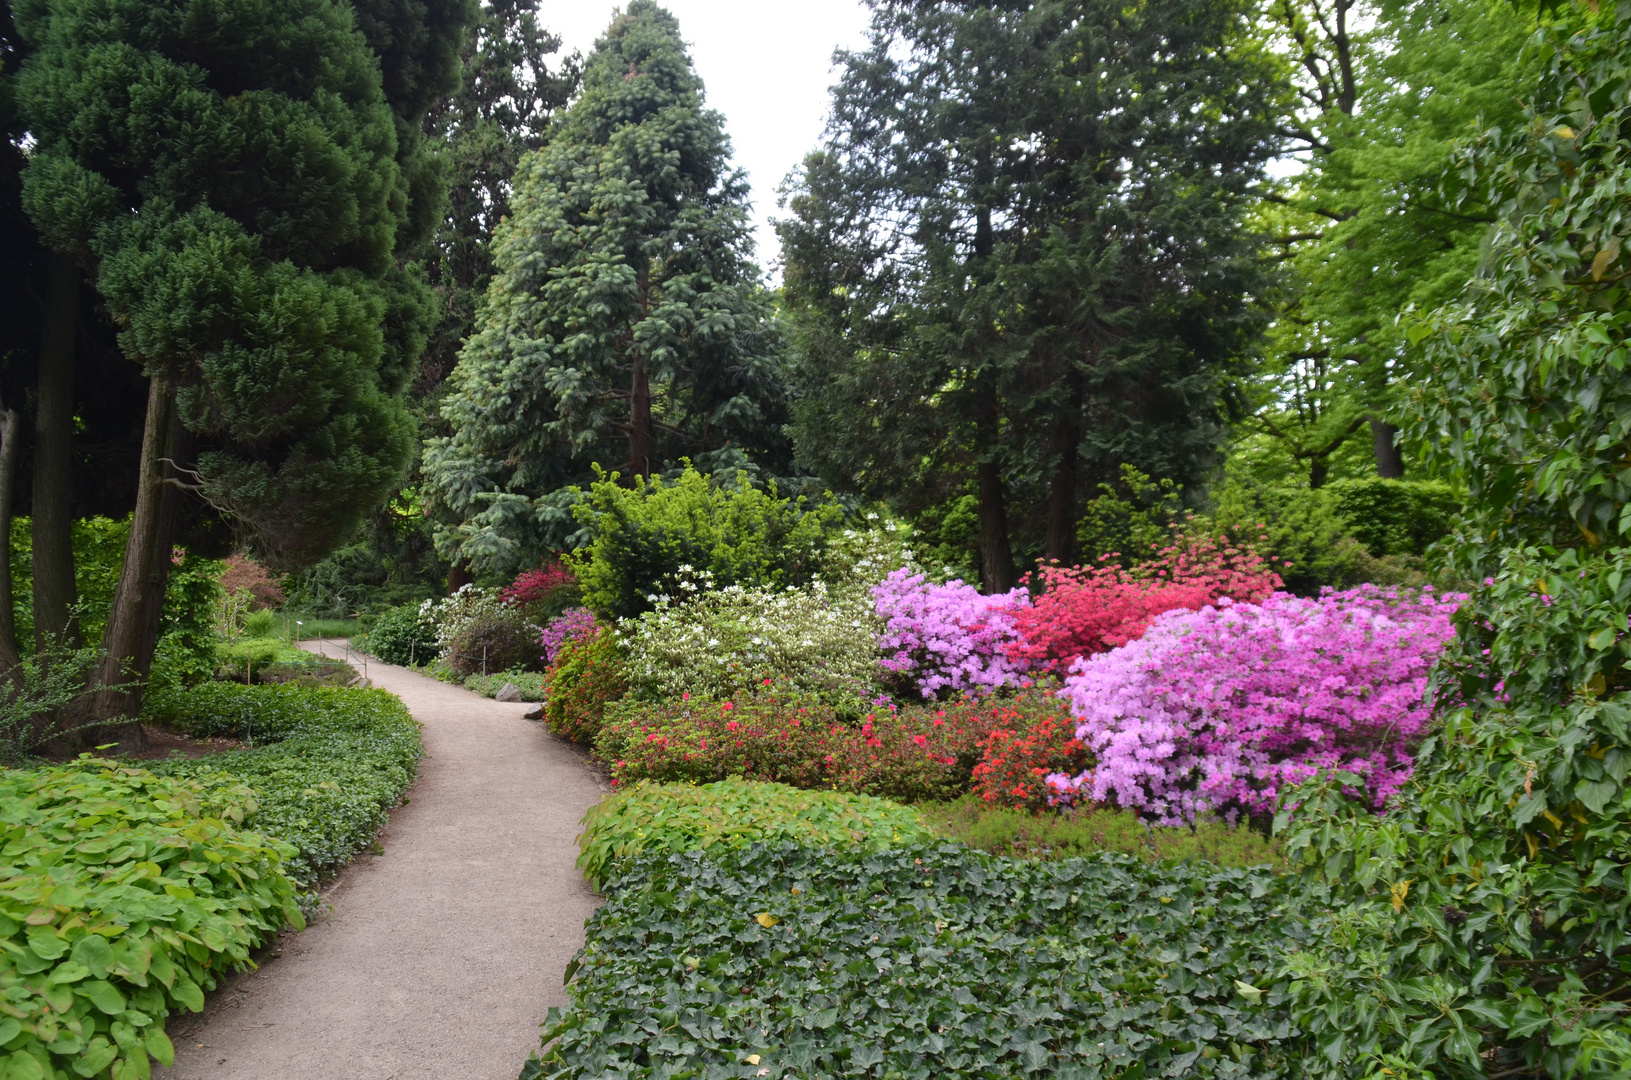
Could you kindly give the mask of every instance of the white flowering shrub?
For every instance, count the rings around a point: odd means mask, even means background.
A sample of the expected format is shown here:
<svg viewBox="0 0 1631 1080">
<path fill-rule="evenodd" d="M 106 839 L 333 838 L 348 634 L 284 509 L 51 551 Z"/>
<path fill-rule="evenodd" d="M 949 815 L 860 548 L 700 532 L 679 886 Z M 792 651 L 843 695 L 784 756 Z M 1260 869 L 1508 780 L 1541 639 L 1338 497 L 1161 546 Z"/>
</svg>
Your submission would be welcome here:
<svg viewBox="0 0 1631 1080">
<path fill-rule="evenodd" d="M 656 596 L 657 609 L 621 624 L 619 630 L 630 655 L 629 678 L 632 693 L 649 700 L 672 700 L 686 694 L 725 698 L 770 682 L 779 688 L 816 695 L 837 704 L 859 707 L 881 693 L 876 614 L 865 590 L 835 594 L 821 581 L 777 591 L 733 586 L 711 590 L 707 573 L 690 572 L 681 577 L 678 597 Z"/>
</svg>

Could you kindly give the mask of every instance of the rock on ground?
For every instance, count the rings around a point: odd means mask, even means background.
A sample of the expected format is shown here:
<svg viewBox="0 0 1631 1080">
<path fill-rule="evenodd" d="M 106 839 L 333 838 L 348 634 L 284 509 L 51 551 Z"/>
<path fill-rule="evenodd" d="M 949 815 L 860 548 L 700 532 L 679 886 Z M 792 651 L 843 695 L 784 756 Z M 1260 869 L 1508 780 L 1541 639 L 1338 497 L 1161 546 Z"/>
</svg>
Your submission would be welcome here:
<svg viewBox="0 0 1631 1080">
<path fill-rule="evenodd" d="M 178 1052 L 174 1068 L 155 1068 L 153 1076 L 173 1080 L 514 1080 L 532 1049 L 547 1007 L 566 1004 L 563 970 L 583 943 L 584 923 L 599 901 L 574 866 L 580 817 L 604 792 L 599 779 L 577 753 L 522 716 L 528 705 L 503 703 L 372 660 L 367 670 L 373 684 L 399 695 L 423 726 L 427 755 L 406 806 L 396 810 L 380 841 L 384 853 L 359 857 L 327 894 L 332 909 L 301 934 L 288 934 L 259 970 L 228 980 L 199 1015 L 172 1015 L 168 1026 Z"/>
</svg>

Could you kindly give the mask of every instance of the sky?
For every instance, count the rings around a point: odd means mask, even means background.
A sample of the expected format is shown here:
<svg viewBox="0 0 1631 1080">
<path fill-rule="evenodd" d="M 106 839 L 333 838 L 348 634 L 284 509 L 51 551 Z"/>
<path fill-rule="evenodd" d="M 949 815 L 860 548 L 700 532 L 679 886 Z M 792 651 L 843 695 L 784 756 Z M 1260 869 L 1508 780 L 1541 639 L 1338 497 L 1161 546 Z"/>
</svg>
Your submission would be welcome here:
<svg viewBox="0 0 1631 1080">
<path fill-rule="evenodd" d="M 863 4 L 852 0 L 667 0 L 663 4 L 676 17 L 706 91 L 708 105 L 722 113 L 734 147 L 736 164 L 748 172 L 756 226 L 757 262 L 772 271 L 778 249 L 769 221 L 776 213 L 776 187 L 820 141 L 828 108 L 828 89 L 838 76 L 831 64 L 834 49 L 864 46 L 868 14 Z M 602 0 L 546 1 L 539 5 L 540 22 L 564 38 L 563 53 L 577 49 L 586 56 L 621 4 Z"/>
</svg>

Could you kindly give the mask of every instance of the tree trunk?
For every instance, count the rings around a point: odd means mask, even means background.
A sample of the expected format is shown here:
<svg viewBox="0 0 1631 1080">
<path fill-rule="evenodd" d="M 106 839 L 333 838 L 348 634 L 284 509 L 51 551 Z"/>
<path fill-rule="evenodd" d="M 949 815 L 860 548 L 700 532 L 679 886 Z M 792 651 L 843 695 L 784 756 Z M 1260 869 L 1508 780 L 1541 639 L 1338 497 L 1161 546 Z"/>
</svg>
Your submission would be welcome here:
<svg viewBox="0 0 1631 1080">
<path fill-rule="evenodd" d="M 1006 518 L 1005 493 L 996 451 L 999 437 L 998 411 L 993 374 L 985 373 L 976 381 L 976 452 L 979 456 L 977 472 L 980 528 L 980 570 L 982 587 L 987 594 L 1005 592 L 1014 588 L 1016 576 Z"/>
<path fill-rule="evenodd" d="M 13 672 L 20 662 L 20 652 L 17 644 L 11 563 L 11 529 L 15 495 L 15 485 L 20 438 L 21 420 L 17 410 L 0 406 L 0 666 L 8 673 Z"/>
<path fill-rule="evenodd" d="M 1081 427 L 1080 423 L 1083 394 L 1081 375 L 1073 368 L 1066 377 L 1070 393 L 1064 412 L 1056 419 L 1053 441 L 1054 473 L 1049 483 L 1044 559 L 1069 565 L 1074 562 L 1075 550 L 1076 503 L 1079 486 Z"/>
<path fill-rule="evenodd" d="M 1405 474 L 1404 462 L 1397 444 L 1398 427 L 1377 418 L 1370 418 L 1378 477 L 1390 479 L 1402 479 Z"/>
<path fill-rule="evenodd" d="M 44 655 L 53 645 L 75 647 L 81 642 L 75 608 L 76 595 L 72 543 L 72 504 L 73 368 L 79 309 L 80 273 L 71 258 L 58 252 L 50 255 L 36 399 L 35 448 L 31 525 L 33 548 L 33 612 L 36 651 Z"/>
<path fill-rule="evenodd" d="M 1309 484 L 1311 490 L 1317 490 L 1322 487 L 1327 480 L 1329 471 L 1329 460 L 1323 456 L 1316 456 L 1310 459 L 1309 474 Z"/>
<path fill-rule="evenodd" d="M 137 499 L 124 560 L 103 642 L 105 652 L 95 710 L 96 719 L 118 725 L 117 734 L 121 748 L 143 743 L 139 722 L 143 682 L 149 673 L 170 565 L 170 556 L 180 491 L 167 481 L 171 468 L 164 459 L 173 459 L 181 438 L 173 384 L 167 376 L 156 373 L 151 379 L 141 455 Z"/>
<path fill-rule="evenodd" d="M 447 580 L 447 592 L 450 596 L 456 593 L 466 585 L 474 583 L 474 576 L 471 572 L 467 563 L 461 559 L 455 561 L 450 567 Z"/>
<path fill-rule="evenodd" d="M 629 438 L 631 474 L 650 479 L 654 453 L 649 376 L 642 362 L 635 361 L 631 392 Z"/>
</svg>

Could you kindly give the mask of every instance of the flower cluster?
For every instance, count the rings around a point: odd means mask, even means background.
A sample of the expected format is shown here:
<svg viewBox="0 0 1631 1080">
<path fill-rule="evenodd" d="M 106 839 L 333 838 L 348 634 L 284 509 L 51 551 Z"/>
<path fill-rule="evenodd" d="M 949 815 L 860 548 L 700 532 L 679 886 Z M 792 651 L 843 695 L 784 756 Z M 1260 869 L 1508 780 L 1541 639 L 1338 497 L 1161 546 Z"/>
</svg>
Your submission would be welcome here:
<svg viewBox="0 0 1631 1080">
<path fill-rule="evenodd" d="M 508 586 L 499 591 L 498 597 L 501 602 L 524 612 L 531 618 L 539 621 L 560 611 L 564 603 L 569 603 L 579 592 L 577 579 L 569 567 L 558 561 L 553 561 L 540 568 L 523 572 Z"/>
<path fill-rule="evenodd" d="M 1007 715 L 1005 724 L 987 736 L 982 746 L 980 762 L 972 769 L 973 791 L 987 804 L 1036 811 L 1044 810 L 1056 799 L 1057 791 L 1047 780 L 1051 776 L 1078 774 L 1088 763 L 1087 747 L 1076 735 L 1077 723 L 1057 697 L 1050 700 L 1052 708 L 1039 717 L 1023 716 L 1018 709 L 1005 703 L 998 708 Z"/>
<path fill-rule="evenodd" d="M 592 612 L 585 608 L 580 607 L 571 609 L 547 623 L 540 633 L 539 642 L 542 652 L 542 659 L 546 665 L 553 662 L 566 642 L 583 640 L 596 631 L 596 622 Z"/>
<path fill-rule="evenodd" d="M 905 568 L 894 571 L 872 590 L 877 614 L 884 624 L 877 643 L 883 654 L 881 665 L 892 681 L 929 699 L 951 692 L 983 692 L 1020 684 L 1028 663 L 1012 656 L 1024 643 L 1017 630 L 1019 614 L 1030 605 L 1029 596 L 1023 589 L 989 596 L 957 579 L 942 585 L 930 583 L 923 574 Z"/>
<path fill-rule="evenodd" d="M 723 699 L 763 684 L 765 679 L 857 709 L 879 693 L 874 618 L 864 605 L 833 599 L 819 580 L 807 587 L 776 590 L 731 586 L 684 595 L 689 581 L 680 581 L 681 601 L 659 596 L 656 609 L 622 625 L 621 633 L 629 648 L 631 686 L 637 696 L 654 701 L 679 699 L 685 694 Z"/>
<path fill-rule="evenodd" d="M 418 611 L 420 624 L 433 628 L 441 659 L 448 661 L 453 658 L 456 643 L 462 634 L 475 623 L 507 615 L 506 607 L 491 590 L 467 584 L 448 597 L 438 600 L 425 600 Z"/>
<path fill-rule="evenodd" d="M 1194 610 L 1224 599 L 1253 602 L 1265 599 L 1282 584 L 1278 575 L 1256 553 L 1218 541 L 1201 538 L 1162 550 L 1155 558 L 1130 569 L 1111 564 L 1096 568 L 1047 566 L 1038 573 L 1043 587 L 1034 603 L 1016 608 L 1011 619 L 1019 639 L 1007 648 L 1010 658 L 1061 675 L 1078 659 L 1127 644 L 1143 635 L 1157 617 L 1172 610 Z"/>
<path fill-rule="evenodd" d="M 1142 638 L 1078 662 L 1063 691 L 1081 722 L 1076 732 L 1096 760 L 1091 772 L 1047 777 L 1063 798 L 1084 797 L 1139 809 L 1164 825 L 1188 821 L 1204 810 L 1261 813 L 1271 810 L 1281 787 L 1337 766 L 1364 777 L 1367 796 L 1378 808 L 1410 776 L 1412 752 L 1431 713 L 1425 692 L 1428 671 L 1453 636 L 1451 617 L 1462 597 L 1364 587 L 1308 600 L 1278 592 L 1258 604 L 1232 603 L 1160 615 Z"/>
<path fill-rule="evenodd" d="M 550 731 L 559 737 L 580 744 L 592 744 L 600 733 L 606 708 L 626 695 L 628 688 L 626 659 L 616 634 L 607 628 L 593 627 L 584 637 L 564 640 L 556 651 L 545 677 L 544 718 Z"/>
</svg>

